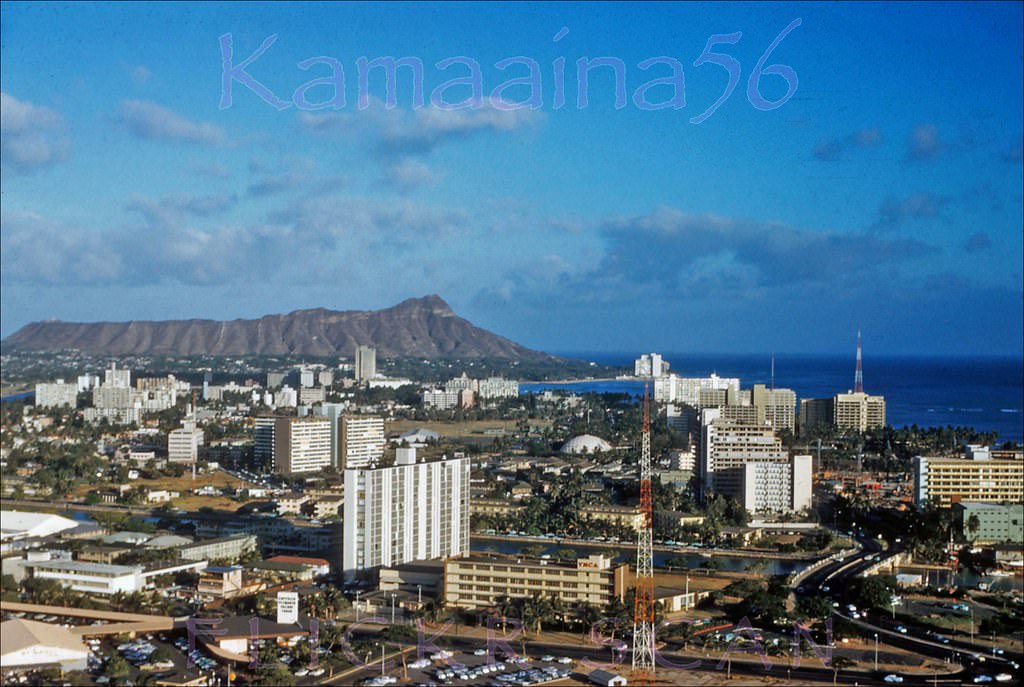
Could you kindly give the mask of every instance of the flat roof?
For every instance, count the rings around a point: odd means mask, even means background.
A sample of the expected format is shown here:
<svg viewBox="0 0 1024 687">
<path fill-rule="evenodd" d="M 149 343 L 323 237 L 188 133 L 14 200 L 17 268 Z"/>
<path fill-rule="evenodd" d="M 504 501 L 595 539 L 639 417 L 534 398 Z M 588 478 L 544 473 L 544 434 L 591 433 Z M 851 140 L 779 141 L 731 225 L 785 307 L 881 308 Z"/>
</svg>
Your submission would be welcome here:
<svg viewBox="0 0 1024 687">
<path fill-rule="evenodd" d="M 22 564 L 27 567 L 56 570 L 65 570 L 86 573 L 122 575 L 141 573 L 143 568 L 139 566 L 127 566 L 87 562 L 81 561 L 52 560 L 48 561 L 26 561 Z"/>
</svg>

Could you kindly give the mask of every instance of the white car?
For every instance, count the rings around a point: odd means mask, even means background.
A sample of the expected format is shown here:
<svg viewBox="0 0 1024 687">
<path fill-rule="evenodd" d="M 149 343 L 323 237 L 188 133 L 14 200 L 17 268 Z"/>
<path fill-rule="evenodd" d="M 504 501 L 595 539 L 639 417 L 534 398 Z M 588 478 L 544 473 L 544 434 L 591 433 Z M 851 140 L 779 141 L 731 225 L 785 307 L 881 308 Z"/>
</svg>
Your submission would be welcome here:
<svg viewBox="0 0 1024 687">
<path fill-rule="evenodd" d="M 551 655 L 546 655 L 539 659 L 543 662 L 551 662 L 555 661 L 555 657 Z"/>
<path fill-rule="evenodd" d="M 300 668 L 302 669 L 296 670 L 294 674 L 299 677 L 303 677 L 309 674 L 309 670 L 305 668 Z"/>
<path fill-rule="evenodd" d="M 479 648 L 475 650 L 474 649 L 473 654 L 475 656 L 483 656 L 487 654 L 487 650 L 483 648 Z"/>
<path fill-rule="evenodd" d="M 1013 676 L 1008 673 L 1000 673 L 995 676 L 995 680 L 998 682 L 1006 682 L 1012 680 Z"/>
<path fill-rule="evenodd" d="M 565 656 L 561 657 L 557 660 L 558 663 L 567 665 L 573 663 L 573 659 L 569 657 Z"/>
<path fill-rule="evenodd" d="M 324 668 L 318 668 L 310 671 L 309 675 L 311 676 L 318 677 L 324 675 L 326 671 L 325 670 Z"/>
<path fill-rule="evenodd" d="M 884 677 L 883 680 L 888 683 L 903 683 L 903 677 L 895 674 L 889 674 Z"/>
</svg>

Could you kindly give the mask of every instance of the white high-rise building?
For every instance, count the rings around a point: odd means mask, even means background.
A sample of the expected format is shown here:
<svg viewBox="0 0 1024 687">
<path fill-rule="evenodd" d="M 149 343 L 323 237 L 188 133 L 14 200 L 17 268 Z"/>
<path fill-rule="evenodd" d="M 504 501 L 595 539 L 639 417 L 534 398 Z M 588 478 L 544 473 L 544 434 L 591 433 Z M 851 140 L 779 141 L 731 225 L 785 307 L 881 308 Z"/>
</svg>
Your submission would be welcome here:
<svg viewBox="0 0 1024 687">
<path fill-rule="evenodd" d="M 308 367 L 300 367 L 299 370 L 300 387 L 305 388 L 314 386 L 315 373 L 313 369 Z"/>
<path fill-rule="evenodd" d="M 801 511 L 811 506 L 812 482 L 811 455 L 794 456 L 787 462 L 753 460 L 743 464 L 743 473 L 742 504 L 749 513 L 784 513 Z"/>
<path fill-rule="evenodd" d="M 634 376 L 639 377 L 661 377 L 669 374 L 670 364 L 662 359 L 662 355 L 654 352 L 649 354 L 642 354 L 634 363 Z"/>
<path fill-rule="evenodd" d="M 112 363 L 111 368 L 105 370 L 104 381 L 105 386 L 121 388 L 131 388 L 131 370 L 124 368 L 118 369 L 116 363 Z"/>
<path fill-rule="evenodd" d="M 79 375 L 77 379 L 78 392 L 88 391 L 100 385 L 99 377 L 96 375 L 87 374 L 85 375 Z"/>
<path fill-rule="evenodd" d="M 765 462 L 788 463 L 788 457 L 781 441 L 771 426 L 746 423 L 722 417 L 721 408 L 702 410 L 701 417 L 700 474 L 702 490 L 705 497 L 711 492 L 742 499 L 744 465 L 749 462 Z"/>
<path fill-rule="evenodd" d="M 769 423 L 776 429 L 786 429 L 792 432 L 795 428 L 796 394 L 792 389 L 779 388 L 771 389 L 762 384 L 755 384 L 751 391 L 752 404 L 756 409 L 756 416 L 759 423 Z"/>
<path fill-rule="evenodd" d="M 351 579 L 363 571 L 383 566 L 392 566 L 416 560 L 439 559 L 469 553 L 470 489 L 470 460 L 466 458 L 417 463 L 415 448 L 399 448 L 393 467 L 345 470 L 344 532 L 342 568 L 346 578 Z"/>
<path fill-rule="evenodd" d="M 366 381 L 372 379 L 376 376 L 376 349 L 372 347 L 359 345 L 356 349 L 355 354 L 354 365 L 355 379 L 359 381 Z"/>
<path fill-rule="evenodd" d="M 321 416 L 308 416 L 306 417 L 284 417 L 276 418 L 274 428 L 274 442 L 273 463 L 275 472 L 285 474 L 316 472 L 331 466 L 331 424 L 329 418 Z"/>
<path fill-rule="evenodd" d="M 203 440 L 203 431 L 195 426 L 195 421 L 186 421 L 183 427 L 171 431 L 168 435 L 168 461 L 174 463 L 196 463 L 198 456 L 198 449 Z"/>
<path fill-rule="evenodd" d="M 670 403 L 687 404 L 697 408 L 700 404 L 700 390 L 721 390 L 738 398 L 740 385 L 740 378 L 722 378 L 715 374 L 705 378 L 683 378 L 671 373 L 654 379 L 654 401 L 661 403 Z"/>
<path fill-rule="evenodd" d="M 476 390 L 480 397 L 484 399 L 493 398 L 516 398 L 519 394 L 519 386 L 518 382 L 498 377 L 492 377 L 478 381 Z"/>
<path fill-rule="evenodd" d="M 365 468 L 377 463 L 383 456 L 385 443 L 384 424 L 383 418 L 370 416 L 346 416 L 341 419 L 340 447 L 341 451 L 341 468 Z"/>
<path fill-rule="evenodd" d="M 37 383 L 35 387 L 35 407 L 40 408 L 47 408 L 65 406 L 75 408 L 77 403 L 78 384 L 72 383 L 64 383 L 64 379 L 59 379 L 54 383 Z"/>
<path fill-rule="evenodd" d="M 323 403 L 313 408 L 315 414 L 328 418 L 331 424 L 331 466 L 338 467 L 341 463 L 340 419 L 347 404 L 339 403 Z"/>
</svg>

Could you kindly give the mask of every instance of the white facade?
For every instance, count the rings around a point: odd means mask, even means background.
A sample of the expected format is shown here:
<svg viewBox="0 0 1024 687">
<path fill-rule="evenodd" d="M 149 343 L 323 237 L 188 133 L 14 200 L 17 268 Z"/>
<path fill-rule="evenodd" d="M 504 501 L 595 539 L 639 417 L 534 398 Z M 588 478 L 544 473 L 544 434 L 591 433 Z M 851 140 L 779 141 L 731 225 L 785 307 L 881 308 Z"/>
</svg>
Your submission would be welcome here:
<svg viewBox="0 0 1024 687">
<path fill-rule="evenodd" d="M 395 467 L 345 470 L 343 569 L 348 579 L 362 571 L 382 566 L 391 566 L 415 560 L 439 559 L 469 553 L 470 485 L 470 460 L 466 458 L 422 463 L 415 463 L 415 449 L 401 448 L 398 452 Z"/>
<path fill-rule="evenodd" d="M 376 463 L 383 457 L 385 443 L 384 424 L 384 418 L 370 416 L 362 417 L 348 416 L 341 419 L 341 466 L 345 468 L 364 468 Z"/>
<path fill-rule="evenodd" d="M 275 472 L 290 474 L 309 472 L 316 472 L 331 466 L 331 423 L 328 417 L 310 416 L 299 418 L 277 418 L 274 430 L 274 442 L 273 463 Z"/>
<path fill-rule="evenodd" d="M 685 378 L 672 374 L 655 377 L 654 384 L 654 401 L 661 403 L 670 403 L 687 404 L 695 407 L 699 405 L 701 389 L 731 390 L 733 394 L 739 395 L 740 382 L 739 378 L 722 378 L 714 374 L 704 378 Z"/>
<path fill-rule="evenodd" d="M 40 408 L 47 408 L 65 406 L 75 407 L 77 402 L 78 385 L 71 383 L 64 383 L 64 379 L 58 379 L 56 383 L 37 383 L 35 387 L 35 407 Z"/>
<path fill-rule="evenodd" d="M 480 397 L 485 399 L 490 398 L 516 398 L 519 394 L 519 387 L 518 382 L 498 377 L 493 377 L 484 379 L 478 381 L 476 390 Z"/>
<path fill-rule="evenodd" d="M 52 579 L 67 588 L 77 591 L 96 594 L 110 595 L 119 591 L 128 593 L 140 590 L 143 586 L 142 568 L 137 566 L 111 565 L 78 561 L 52 560 L 37 562 L 26 562 L 24 566 L 30 570 L 33 578 Z"/>
<path fill-rule="evenodd" d="M 670 367 L 669 363 L 665 362 L 662 358 L 661 354 L 654 353 L 642 354 L 634 363 L 634 376 L 639 377 L 661 377 L 668 374 Z"/>
<path fill-rule="evenodd" d="M 366 381 L 376 377 L 376 349 L 368 346 L 358 346 L 355 352 L 354 365 L 355 379 L 361 381 Z"/>
<path fill-rule="evenodd" d="M 198 455 L 198 448 L 202 441 L 203 431 L 193 425 L 172 430 L 168 435 L 168 461 L 178 463 L 193 463 L 197 461 Z"/>
<path fill-rule="evenodd" d="M 721 410 L 708 408 L 701 412 L 700 474 L 702 489 L 705 496 L 711 491 L 727 496 L 742 498 L 744 478 L 744 463 L 756 462 L 788 463 L 788 458 L 780 440 L 770 426 L 751 424 L 723 418 Z"/>
<path fill-rule="evenodd" d="M 811 506 L 811 455 L 795 456 L 788 462 L 760 461 L 751 461 L 743 464 L 743 492 L 742 503 L 749 513 L 785 513 L 803 510 Z"/>
<path fill-rule="evenodd" d="M 110 369 L 105 370 L 103 386 L 122 388 L 131 388 L 131 370 L 123 368 L 118 369 L 116 363 L 113 363 Z"/>
</svg>

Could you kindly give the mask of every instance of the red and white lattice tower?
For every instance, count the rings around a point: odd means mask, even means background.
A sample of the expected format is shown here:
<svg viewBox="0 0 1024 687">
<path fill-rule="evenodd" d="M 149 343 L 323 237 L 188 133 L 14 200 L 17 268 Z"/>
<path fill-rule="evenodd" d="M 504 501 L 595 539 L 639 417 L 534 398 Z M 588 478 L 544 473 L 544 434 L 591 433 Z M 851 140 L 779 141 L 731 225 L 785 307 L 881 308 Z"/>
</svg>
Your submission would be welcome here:
<svg viewBox="0 0 1024 687">
<path fill-rule="evenodd" d="M 655 626 L 652 529 L 653 511 L 651 478 L 652 468 L 650 449 L 650 427 L 647 386 L 645 384 L 642 439 L 639 466 L 640 488 L 640 502 L 645 524 L 638 533 L 635 590 L 632 663 L 634 685 L 649 685 L 653 681 L 655 670 Z"/>
<path fill-rule="evenodd" d="M 856 360 L 855 380 L 854 389 L 855 393 L 863 393 L 863 382 L 862 359 L 861 337 L 861 333 L 858 329 Z"/>
</svg>

